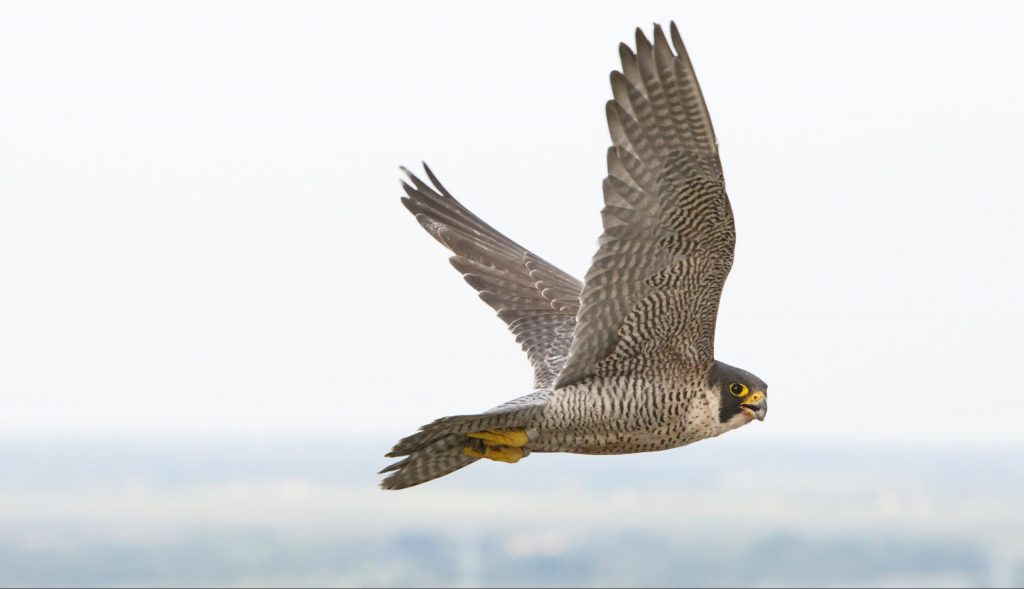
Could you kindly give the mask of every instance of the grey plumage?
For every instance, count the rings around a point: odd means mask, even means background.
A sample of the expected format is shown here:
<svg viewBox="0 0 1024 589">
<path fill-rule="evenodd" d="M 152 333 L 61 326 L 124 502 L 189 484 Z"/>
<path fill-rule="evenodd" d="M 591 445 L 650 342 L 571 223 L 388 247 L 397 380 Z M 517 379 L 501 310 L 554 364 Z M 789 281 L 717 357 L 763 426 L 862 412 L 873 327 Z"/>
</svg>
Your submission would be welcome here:
<svg viewBox="0 0 1024 589">
<path fill-rule="evenodd" d="M 467 210 L 442 186 L 428 167 L 424 165 L 425 171 L 433 186 L 428 185 L 403 168 L 410 181 L 401 183 L 408 196 L 401 201 L 430 234 L 454 253 L 449 261 L 508 326 L 526 353 L 534 368 L 536 389 L 549 388 L 563 364 L 571 343 L 582 286 L 580 282 L 501 234 Z"/>
<path fill-rule="evenodd" d="M 406 458 L 386 468 L 382 488 L 405 488 L 460 469 L 483 456 L 478 431 L 524 431 L 523 444 L 490 447 L 505 453 L 512 447 L 524 456 L 530 451 L 608 454 L 660 450 L 692 443 L 764 417 L 767 387 L 757 377 L 714 360 L 714 330 L 721 292 L 732 263 L 735 238 L 732 212 L 725 189 L 714 131 L 693 69 L 675 23 L 671 25 L 671 43 L 656 25 L 653 44 L 638 29 L 635 52 L 621 44 L 622 71 L 611 73 L 613 97 L 606 109 L 611 138 L 602 214 L 604 232 L 584 285 L 485 224 L 456 201 L 425 166 L 430 185 L 408 172 L 403 202 L 422 226 L 455 254 L 450 262 L 510 328 L 534 367 L 535 392 L 480 414 L 441 418 L 398 443 L 387 456 Z"/>
<path fill-rule="evenodd" d="M 555 385 L 562 386 L 599 371 L 598 363 L 604 361 L 606 371 L 652 351 L 652 347 L 675 344 L 685 347 L 684 360 L 698 366 L 712 360 L 715 317 L 721 290 L 731 264 L 735 239 L 731 211 L 725 191 L 715 138 L 704 100 L 675 24 L 671 32 L 678 56 L 673 56 L 660 27 L 656 27 L 654 47 L 638 29 L 635 54 L 624 44 L 619 47 L 624 72 L 610 75 L 614 98 L 606 107 L 613 145 L 608 151 L 608 175 L 603 184 L 605 204 L 602 214 L 605 229 L 581 294 L 581 309 L 568 360 Z"/>
</svg>

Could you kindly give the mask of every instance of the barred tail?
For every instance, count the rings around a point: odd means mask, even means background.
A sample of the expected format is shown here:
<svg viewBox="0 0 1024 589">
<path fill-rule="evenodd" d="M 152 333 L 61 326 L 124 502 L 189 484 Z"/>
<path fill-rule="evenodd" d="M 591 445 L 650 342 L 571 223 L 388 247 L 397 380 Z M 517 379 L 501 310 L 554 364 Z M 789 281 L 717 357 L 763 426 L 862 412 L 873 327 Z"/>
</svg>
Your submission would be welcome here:
<svg viewBox="0 0 1024 589">
<path fill-rule="evenodd" d="M 464 434 L 480 429 L 482 415 L 462 415 L 441 418 L 423 427 L 417 432 L 400 440 L 386 456 L 391 458 L 406 457 L 386 467 L 378 474 L 393 473 L 383 480 L 380 485 L 382 489 L 397 490 L 417 485 L 451 473 L 478 460 L 464 454 L 463 449 L 471 440 Z"/>
<path fill-rule="evenodd" d="M 464 434 L 448 434 L 416 450 L 411 451 L 405 458 L 383 469 L 379 474 L 392 473 L 380 483 L 381 488 L 387 490 L 399 490 L 420 484 L 444 476 L 475 462 L 478 458 L 467 456 L 463 452 L 467 439 Z"/>
<path fill-rule="evenodd" d="M 386 456 L 392 458 L 405 457 L 383 469 L 379 474 L 392 473 L 379 483 L 382 489 L 393 490 L 408 488 L 444 476 L 475 462 L 478 458 L 467 456 L 463 451 L 473 440 L 465 434 L 492 428 L 526 427 L 536 419 L 543 407 L 544 393 L 534 393 L 501 406 L 482 414 L 444 417 L 422 427 L 420 431 L 399 441 Z"/>
</svg>

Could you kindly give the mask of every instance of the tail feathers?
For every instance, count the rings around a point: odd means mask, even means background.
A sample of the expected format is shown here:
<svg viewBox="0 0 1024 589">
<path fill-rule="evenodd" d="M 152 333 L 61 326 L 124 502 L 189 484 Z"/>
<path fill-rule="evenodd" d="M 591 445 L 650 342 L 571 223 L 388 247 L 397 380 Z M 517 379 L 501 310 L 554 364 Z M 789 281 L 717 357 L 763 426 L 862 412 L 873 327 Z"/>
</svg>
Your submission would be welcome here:
<svg viewBox="0 0 1024 589">
<path fill-rule="evenodd" d="M 451 473 L 478 460 L 463 453 L 466 437 L 462 434 L 447 434 L 412 452 L 405 458 L 384 468 L 379 474 L 392 473 L 380 483 L 381 488 L 387 490 L 399 490 L 420 484 Z"/>
<path fill-rule="evenodd" d="M 380 474 L 393 473 L 381 482 L 382 489 L 400 489 L 410 487 L 443 476 L 470 464 L 478 459 L 464 454 L 464 449 L 475 441 L 466 434 L 493 429 L 509 429 L 530 427 L 543 412 L 549 391 L 537 391 L 508 402 L 484 413 L 444 417 L 422 427 L 420 431 L 399 441 L 386 456 L 390 458 L 403 458 L 381 470 Z"/>
<path fill-rule="evenodd" d="M 481 414 L 459 415 L 440 418 L 420 428 L 418 432 L 400 440 L 386 456 L 391 458 L 409 455 L 418 450 L 450 434 L 462 434 L 494 428 L 502 428 L 525 427 L 534 420 L 544 407 L 547 391 L 539 391 L 514 400 Z"/>
<path fill-rule="evenodd" d="M 385 457 L 391 458 L 409 455 L 445 437 L 450 434 L 457 433 L 465 434 L 480 429 L 478 425 L 482 415 L 461 415 L 459 416 L 451 416 L 438 419 L 424 426 L 417 432 L 400 440 Z"/>
</svg>

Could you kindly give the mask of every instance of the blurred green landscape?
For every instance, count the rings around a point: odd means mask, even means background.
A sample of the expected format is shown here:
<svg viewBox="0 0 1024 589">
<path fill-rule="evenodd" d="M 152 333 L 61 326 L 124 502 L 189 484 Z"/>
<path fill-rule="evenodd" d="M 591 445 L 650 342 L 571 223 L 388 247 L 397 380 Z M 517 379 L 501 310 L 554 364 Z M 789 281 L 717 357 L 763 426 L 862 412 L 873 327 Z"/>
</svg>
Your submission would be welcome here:
<svg viewBox="0 0 1024 589">
<path fill-rule="evenodd" d="M 331 438 L 21 438 L 0 439 L 0 586 L 518 586 L 1016 586 L 1024 584 L 1024 451 L 1006 447 L 938 448 L 831 446 L 810 442 L 758 443 L 724 438 L 673 451 L 635 456 L 601 457 L 535 454 L 518 465 L 480 464 L 438 481 L 398 493 L 377 490 L 376 484 L 390 440 Z"/>
</svg>

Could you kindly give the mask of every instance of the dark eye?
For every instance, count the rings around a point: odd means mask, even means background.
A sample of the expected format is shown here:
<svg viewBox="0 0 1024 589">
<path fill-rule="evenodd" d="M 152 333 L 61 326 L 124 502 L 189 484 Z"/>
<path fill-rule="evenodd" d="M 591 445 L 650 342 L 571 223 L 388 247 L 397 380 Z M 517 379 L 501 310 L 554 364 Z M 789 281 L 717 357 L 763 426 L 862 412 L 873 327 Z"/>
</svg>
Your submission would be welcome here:
<svg viewBox="0 0 1024 589">
<path fill-rule="evenodd" d="M 748 391 L 748 386 L 738 383 L 734 383 L 730 385 L 729 389 L 732 394 L 738 397 L 741 397 L 746 395 Z"/>
</svg>

